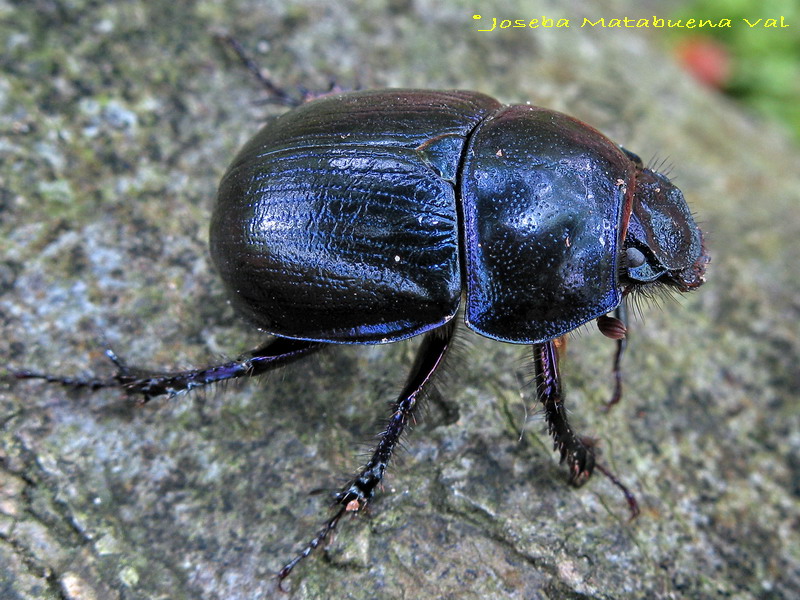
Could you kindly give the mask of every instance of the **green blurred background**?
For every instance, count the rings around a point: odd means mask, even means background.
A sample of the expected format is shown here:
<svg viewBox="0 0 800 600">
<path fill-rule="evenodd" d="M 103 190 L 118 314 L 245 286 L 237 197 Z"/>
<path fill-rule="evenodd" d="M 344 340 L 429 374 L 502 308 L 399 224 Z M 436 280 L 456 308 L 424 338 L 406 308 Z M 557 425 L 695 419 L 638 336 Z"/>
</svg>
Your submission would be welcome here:
<svg viewBox="0 0 800 600">
<path fill-rule="evenodd" d="M 798 27 L 800 21 L 800 3 L 795 0 L 698 0 L 686 2 L 672 13 L 674 19 L 705 18 L 717 22 L 721 19 L 731 19 L 733 27 L 701 28 L 679 28 L 665 29 L 667 41 L 684 66 L 707 84 L 718 89 L 722 93 L 744 104 L 764 117 L 785 123 L 791 128 L 796 141 L 800 141 L 800 42 Z M 778 23 L 773 23 L 768 19 L 776 19 Z"/>
</svg>

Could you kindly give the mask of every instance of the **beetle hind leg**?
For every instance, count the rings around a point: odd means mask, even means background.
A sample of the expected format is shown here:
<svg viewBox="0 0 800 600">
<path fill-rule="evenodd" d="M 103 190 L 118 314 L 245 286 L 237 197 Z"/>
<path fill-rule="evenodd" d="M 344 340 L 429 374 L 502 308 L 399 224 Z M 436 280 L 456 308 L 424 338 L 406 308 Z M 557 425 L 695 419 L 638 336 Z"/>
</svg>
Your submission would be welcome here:
<svg viewBox="0 0 800 600">
<path fill-rule="evenodd" d="M 94 378 L 65 377 L 26 370 L 11 371 L 10 376 L 16 379 L 38 379 L 74 388 L 86 388 L 93 390 L 104 388 L 121 388 L 128 396 L 138 396 L 140 403 L 145 403 L 154 397 L 163 395 L 172 396 L 203 386 L 235 378 L 256 376 L 299 359 L 325 346 L 323 342 L 315 342 L 285 338 L 276 338 L 268 343 L 229 362 L 191 370 L 168 372 L 151 371 L 127 366 L 112 350 L 106 350 L 106 354 L 118 369 L 113 376 L 104 379 Z"/>
<path fill-rule="evenodd" d="M 277 575 L 279 583 L 286 578 L 297 564 L 305 558 L 329 536 L 345 513 L 358 511 L 366 507 L 383 478 L 387 467 L 409 421 L 413 416 L 425 389 L 442 363 L 452 342 L 455 323 L 452 321 L 426 335 L 419 350 L 408 380 L 392 407 L 392 413 L 385 427 L 379 436 L 379 440 L 369 461 L 359 470 L 358 474 L 341 489 L 334 497 L 336 512 L 297 556 L 284 566 Z"/>
</svg>

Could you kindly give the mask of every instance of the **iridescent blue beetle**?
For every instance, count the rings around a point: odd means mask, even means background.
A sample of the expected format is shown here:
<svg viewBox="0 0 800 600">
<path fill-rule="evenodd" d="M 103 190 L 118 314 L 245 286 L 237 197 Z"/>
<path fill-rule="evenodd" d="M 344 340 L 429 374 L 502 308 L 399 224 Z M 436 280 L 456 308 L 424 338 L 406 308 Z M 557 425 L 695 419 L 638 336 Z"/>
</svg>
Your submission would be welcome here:
<svg viewBox="0 0 800 600">
<path fill-rule="evenodd" d="M 468 328 L 493 339 L 533 346 L 538 395 L 553 439 L 576 484 L 587 480 L 596 464 L 591 445 L 571 430 L 564 407 L 555 341 L 591 319 L 600 319 L 602 331 L 614 338 L 624 338 L 624 323 L 606 315 L 619 307 L 625 295 L 639 286 L 666 285 L 685 292 L 702 285 L 708 254 L 682 194 L 665 176 L 644 167 L 637 156 L 621 148 L 593 128 L 565 114 L 529 105 L 504 106 L 484 94 L 462 91 L 382 90 L 331 95 L 303 104 L 268 124 L 243 147 L 222 179 L 211 225 L 211 254 L 235 307 L 256 326 L 275 337 L 268 344 L 229 363 L 186 372 L 154 373 L 129 368 L 109 353 L 120 369 L 112 380 L 79 380 L 19 371 L 18 378 L 43 377 L 56 382 L 97 387 L 116 386 L 144 398 L 176 393 L 223 379 L 260 374 L 335 343 L 371 344 L 392 342 L 426 333 L 417 359 L 370 460 L 335 497 L 337 510 L 302 552 L 279 572 L 280 580 L 329 535 L 345 512 L 360 510 L 371 500 L 416 403 L 450 348 L 460 306 Z"/>
<path fill-rule="evenodd" d="M 457 91 L 388 90 L 351 93 L 322 98 L 289 112 L 263 129 L 243 148 L 222 179 L 211 229 L 211 253 L 238 309 L 255 324 L 271 334 L 298 339 L 338 343 L 382 343 L 400 340 L 443 326 L 455 316 L 463 294 L 467 326 L 486 337 L 516 343 L 540 343 L 557 337 L 619 306 L 625 285 L 662 279 L 685 290 L 701 284 L 702 238 L 679 190 L 594 129 L 567 115 L 528 105 L 504 106 L 483 94 Z M 627 248 L 639 249 L 645 261 L 628 269 Z"/>
</svg>

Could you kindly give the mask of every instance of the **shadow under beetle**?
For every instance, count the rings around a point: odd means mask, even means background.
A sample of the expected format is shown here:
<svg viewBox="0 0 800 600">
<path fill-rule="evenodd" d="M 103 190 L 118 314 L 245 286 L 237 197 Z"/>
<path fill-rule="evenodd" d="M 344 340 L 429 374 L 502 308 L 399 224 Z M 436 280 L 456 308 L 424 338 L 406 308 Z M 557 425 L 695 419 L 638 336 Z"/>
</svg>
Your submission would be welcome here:
<svg viewBox="0 0 800 600">
<path fill-rule="evenodd" d="M 130 368 L 108 351 L 118 370 L 111 379 L 76 379 L 25 371 L 13 372 L 18 379 L 39 378 L 65 385 L 120 388 L 144 402 L 158 395 L 172 395 L 218 381 L 262 374 L 333 344 L 380 344 L 426 334 L 409 376 L 370 459 L 335 496 L 336 511 L 304 549 L 278 573 L 279 581 L 326 539 L 345 513 L 361 510 L 370 502 L 420 397 L 448 353 L 461 304 L 467 327 L 484 336 L 506 342 L 532 345 L 537 393 L 555 448 L 568 466 L 572 483 L 584 483 L 597 466 L 625 491 L 633 512 L 636 502 L 620 483 L 595 462 L 591 442 L 577 435 L 568 423 L 558 366 L 557 339 L 594 318 L 605 335 L 620 340 L 614 369 L 619 383 L 619 360 L 624 346 L 623 297 L 639 287 L 663 285 L 685 292 L 701 286 L 709 256 L 682 194 L 665 176 L 644 167 L 640 159 L 583 122 L 554 111 L 528 105 L 505 106 L 480 92 L 396 89 L 327 95 L 299 106 L 266 125 L 241 150 L 222 178 L 210 230 L 211 255 L 237 311 L 275 339 L 231 362 L 189 371 L 165 373 Z"/>
</svg>

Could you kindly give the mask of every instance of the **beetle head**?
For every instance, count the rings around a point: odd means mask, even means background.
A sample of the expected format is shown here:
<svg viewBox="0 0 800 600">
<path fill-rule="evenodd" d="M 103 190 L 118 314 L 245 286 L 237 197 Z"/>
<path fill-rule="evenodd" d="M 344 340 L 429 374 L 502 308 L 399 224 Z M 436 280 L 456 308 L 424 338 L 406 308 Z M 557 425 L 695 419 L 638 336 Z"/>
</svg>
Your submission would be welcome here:
<svg viewBox="0 0 800 600">
<path fill-rule="evenodd" d="M 635 285 L 655 282 L 667 284 L 676 287 L 681 291 L 688 291 L 697 288 L 705 281 L 704 274 L 709 258 L 704 246 L 702 233 L 695 223 L 681 191 L 664 175 L 643 167 L 641 161 L 633 155 L 636 166 L 636 181 L 631 213 L 624 246 L 627 278 Z"/>
</svg>

